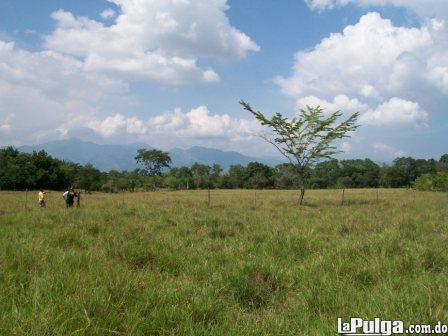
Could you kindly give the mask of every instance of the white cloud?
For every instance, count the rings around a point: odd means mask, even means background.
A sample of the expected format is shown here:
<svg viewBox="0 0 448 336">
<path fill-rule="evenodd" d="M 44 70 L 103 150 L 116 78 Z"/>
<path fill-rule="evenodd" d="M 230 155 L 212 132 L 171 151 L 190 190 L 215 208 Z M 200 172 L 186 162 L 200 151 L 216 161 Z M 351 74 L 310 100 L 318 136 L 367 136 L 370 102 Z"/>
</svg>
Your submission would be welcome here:
<svg viewBox="0 0 448 336">
<path fill-rule="evenodd" d="M 11 126 L 10 125 L 5 123 L 1 123 L 0 126 L 0 134 L 9 134 L 11 130 Z"/>
<path fill-rule="evenodd" d="M 411 10 L 423 17 L 432 17 L 447 16 L 448 12 L 448 2 L 445 0 L 304 0 L 311 10 L 319 10 L 319 11 L 332 9 L 336 7 L 341 7 L 350 4 L 361 6 L 388 6 L 403 7 Z"/>
<path fill-rule="evenodd" d="M 34 143 L 81 134 L 92 140 L 136 141 L 136 139 L 163 147 L 179 145 L 180 138 L 183 145 L 203 144 L 205 143 L 226 149 L 239 148 L 240 143 L 247 143 L 259 129 L 257 121 L 234 118 L 227 114 L 212 114 L 204 105 L 185 112 L 179 108 L 144 120 L 140 117 L 129 115 L 129 109 L 136 103 L 129 94 L 127 84 L 104 75 L 84 71 L 84 63 L 75 58 L 53 51 L 31 52 L 15 47 L 13 43 L 0 42 L 0 143 L 13 143 L 17 145 L 29 142 Z"/>
<path fill-rule="evenodd" d="M 111 18 L 115 17 L 116 14 L 114 10 L 110 9 L 105 9 L 107 10 L 102 11 L 100 14 L 101 17 L 105 20 L 111 19 Z"/>
<path fill-rule="evenodd" d="M 340 147 L 340 150 L 345 153 L 347 153 L 351 151 L 352 147 L 349 142 L 343 142 Z"/>
<path fill-rule="evenodd" d="M 375 154 L 379 154 L 388 157 L 397 157 L 404 156 L 407 154 L 406 153 L 400 150 L 399 150 L 392 146 L 382 143 L 378 142 L 373 144 L 373 149 Z"/>
<path fill-rule="evenodd" d="M 117 11 L 107 10 L 99 14 L 103 19 L 113 20 L 110 25 L 84 17 L 77 17 L 61 9 L 51 14 L 57 23 L 54 31 L 44 37 L 44 50 L 32 52 L 16 47 L 13 43 L 0 41 L 0 142 L 5 143 L 39 142 L 70 135 L 73 130 L 87 131 L 91 128 L 103 138 L 112 138 L 120 133 L 142 137 L 148 136 L 148 122 L 129 116 L 129 111 L 138 105 L 129 91 L 129 80 L 152 80 L 174 84 L 198 82 L 214 82 L 220 79 L 218 74 L 205 63 L 211 59 L 228 61 L 244 58 L 248 52 L 260 50 L 258 46 L 246 35 L 231 25 L 226 15 L 226 0 L 199 1 L 165 0 L 113 0 L 118 7 Z M 224 122 L 226 118 L 211 115 L 209 119 Z M 9 120 L 4 117 L 13 113 L 17 118 Z M 195 128 L 205 134 L 206 126 Z"/>
<path fill-rule="evenodd" d="M 98 132 L 104 137 L 110 137 L 116 134 L 118 130 L 126 126 L 128 120 L 121 114 L 116 114 L 113 116 L 107 116 L 104 120 L 98 121 L 92 121 L 87 125 Z"/>
<path fill-rule="evenodd" d="M 359 120 L 361 125 L 393 125 L 402 124 L 427 125 L 428 113 L 421 108 L 418 103 L 394 97 L 373 109 L 368 105 L 361 102 L 357 98 L 351 99 L 344 95 L 339 95 L 334 98 L 332 102 L 312 96 L 308 96 L 300 99 L 297 102 L 298 107 L 302 108 L 306 106 L 319 106 L 323 108 L 325 113 L 329 114 L 340 110 L 346 114 L 350 114 L 359 111 L 361 115 Z"/>
<path fill-rule="evenodd" d="M 128 134 L 132 134 L 143 135 L 148 132 L 148 124 L 136 117 L 131 117 L 127 118 L 122 114 L 118 113 L 107 117 L 103 119 L 94 119 L 87 121 L 82 125 L 77 125 L 90 128 L 105 138 L 109 138 L 115 136 L 120 133 L 124 132 Z M 60 127 L 61 129 L 65 129 L 68 127 L 66 125 Z"/>
<path fill-rule="evenodd" d="M 249 136 L 254 135 L 255 131 L 259 129 L 257 122 L 244 119 L 237 119 L 231 118 L 228 114 L 216 115 L 212 115 L 206 106 L 200 106 L 185 113 L 178 109 L 150 119 L 150 124 L 159 132 L 171 132 L 176 135 L 182 137 L 205 138 L 222 137 L 230 139 L 234 139 L 243 136 Z"/>
<path fill-rule="evenodd" d="M 188 139 L 225 139 L 229 141 L 233 141 L 254 136 L 261 128 L 257 122 L 252 120 L 233 118 L 226 114 L 211 114 L 206 106 L 200 106 L 184 113 L 180 108 L 152 117 L 145 121 L 135 117 L 128 118 L 121 114 L 117 114 L 101 119 L 92 119 L 85 122 L 84 126 L 90 128 L 104 137 L 108 138 L 122 134 L 138 134 L 143 136 L 143 138 L 158 136 L 182 138 L 185 142 Z"/>
<path fill-rule="evenodd" d="M 276 79 L 283 93 L 294 98 L 298 107 L 319 105 L 329 112 L 340 110 L 348 113 L 361 112 L 361 124 L 378 126 L 389 125 L 427 125 L 429 116 L 421 102 L 430 102 L 432 97 L 448 95 L 448 44 L 447 31 L 443 20 L 435 19 L 427 21 L 421 28 L 396 27 L 388 20 L 384 19 L 377 13 L 368 13 L 360 18 L 357 24 L 348 26 L 340 33 L 333 33 L 310 50 L 301 51 L 296 54 L 291 77 L 280 77 Z M 319 4 L 324 5 L 324 0 Z"/>
<path fill-rule="evenodd" d="M 380 105 L 373 111 L 368 111 L 361 116 L 360 120 L 361 124 L 380 125 L 409 124 L 426 125 L 428 114 L 426 111 L 422 110 L 418 103 L 394 97 L 388 101 Z"/>
<path fill-rule="evenodd" d="M 132 104 L 132 100 L 128 95 L 128 88 L 125 83 L 97 74 L 83 72 L 83 63 L 71 57 L 62 55 L 52 51 L 30 52 L 15 47 L 13 43 L 0 42 L 0 120 L 2 116 L 14 115 L 14 118 L 9 118 L 8 123 L 10 129 L 14 129 L 14 134 L 7 134 L 2 132 L 1 137 L 2 141 L 9 141 L 19 139 L 23 141 L 37 141 L 45 139 L 47 134 L 53 135 L 57 126 L 66 122 L 74 123 L 87 117 L 98 116 L 111 108 Z M 16 139 L 11 139 L 13 135 Z"/>
<path fill-rule="evenodd" d="M 0 119 L 0 135 L 9 135 L 11 132 L 11 120 L 14 116 L 15 115 L 11 114 L 2 119 Z"/>
<path fill-rule="evenodd" d="M 348 113 L 361 112 L 365 112 L 370 109 L 368 105 L 361 102 L 357 99 L 351 99 L 345 95 L 338 95 L 334 97 L 332 102 L 313 96 L 309 96 L 302 98 L 298 99 L 297 104 L 298 108 L 302 108 L 306 106 L 319 106 L 324 109 L 324 112 L 328 113 L 332 113 L 338 111 L 342 111 Z"/>
<path fill-rule="evenodd" d="M 225 0 L 206 0 L 190 1 L 168 0 L 110 0 L 119 6 L 120 12 L 113 25 L 109 26 L 85 17 L 74 17 L 71 13 L 60 10 L 51 15 L 57 22 L 57 29 L 45 38 L 45 45 L 48 49 L 80 58 L 85 63 L 85 69 L 91 71 L 104 71 L 132 78 L 151 79 L 176 84 L 195 82 L 214 82 L 220 78 L 211 68 L 198 66 L 198 60 L 202 58 L 211 58 L 223 60 L 243 59 L 249 51 L 257 51 L 261 49 L 249 37 L 231 25 L 225 13 L 228 7 Z"/>
<path fill-rule="evenodd" d="M 368 13 L 362 17 L 356 25 L 347 26 L 342 33 L 335 33 L 324 39 L 310 51 L 301 51 L 296 54 L 293 74 L 290 78 L 278 77 L 277 82 L 281 87 L 283 92 L 294 97 L 301 97 L 311 95 L 327 98 L 336 96 L 342 93 L 349 96 L 380 96 L 401 90 L 406 86 L 405 82 L 398 80 L 406 77 L 413 68 L 405 72 L 400 70 L 412 54 L 424 52 L 431 46 L 431 35 L 426 27 L 414 28 L 394 27 L 390 21 L 382 18 L 378 13 Z"/>
</svg>

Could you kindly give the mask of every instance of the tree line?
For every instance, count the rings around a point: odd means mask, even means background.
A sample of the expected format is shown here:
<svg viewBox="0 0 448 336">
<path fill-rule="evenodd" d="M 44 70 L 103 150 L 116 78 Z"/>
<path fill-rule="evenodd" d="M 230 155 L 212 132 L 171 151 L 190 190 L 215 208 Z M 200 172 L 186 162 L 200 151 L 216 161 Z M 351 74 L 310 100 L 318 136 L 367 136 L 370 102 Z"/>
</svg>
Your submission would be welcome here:
<svg viewBox="0 0 448 336">
<path fill-rule="evenodd" d="M 53 158 L 44 151 L 29 153 L 22 153 L 11 147 L 0 149 L 0 190 L 47 189 L 62 190 L 71 186 L 88 191 L 118 192 L 120 191 L 153 190 L 157 188 L 166 188 L 174 190 L 189 189 L 298 189 L 302 188 L 296 167 L 289 162 L 272 167 L 258 162 L 251 162 L 246 165 L 233 165 L 225 172 L 219 164 L 208 165 L 196 163 L 188 167 L 169 167 L 170 160 L 166 153 L 161 151 L 155 152 L 140 150 L 135 159 L 143 166 L 132 171 L 117 171 L 101 172 L 90 164 L 82 165 Z M 398 157 L 389 165 L 380 165 L 369 159 L 358 159 L 344 160 L 330 159 L 308 166 L 304 174 L 307 188 L 315 189 L 338 188 L 369 188 L 384 187 L 388 188 L 413 187 L 424 190 L 433 190 L 448 191 L 448 154 L 444 154 L 439 160 L 431 159 L 415 159 L 411 157 Z"/>
</svg>

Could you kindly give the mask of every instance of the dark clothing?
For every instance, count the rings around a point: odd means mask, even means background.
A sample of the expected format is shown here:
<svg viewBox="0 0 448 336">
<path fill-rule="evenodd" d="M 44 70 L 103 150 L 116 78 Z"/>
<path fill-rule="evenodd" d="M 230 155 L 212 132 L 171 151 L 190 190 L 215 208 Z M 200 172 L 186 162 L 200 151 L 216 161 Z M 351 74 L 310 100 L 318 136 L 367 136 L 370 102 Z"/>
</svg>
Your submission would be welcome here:
<svg viewBox="0 0 448 336">
<path fill-rule="evenodd" d="M 69 192 L 66 197 L 66 204 L 67 208 L 73 207 L 74 201 L 75 196 L 76 198 L 76 193 L 72 192 Z"/>
</svg>

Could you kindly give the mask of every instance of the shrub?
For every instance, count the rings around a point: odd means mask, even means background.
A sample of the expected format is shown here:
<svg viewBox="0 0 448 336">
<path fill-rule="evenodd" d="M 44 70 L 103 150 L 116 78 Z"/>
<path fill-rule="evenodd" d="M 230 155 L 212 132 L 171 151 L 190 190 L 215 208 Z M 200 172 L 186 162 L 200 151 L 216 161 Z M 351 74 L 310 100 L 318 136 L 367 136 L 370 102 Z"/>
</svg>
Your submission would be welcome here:
<svg viewBox="0 0 448 336">
<path fill-rule="evenodd" d="M 415 189 L 426 191 L 444 191 L 444 192 L 448 191 L 448 172 L 440 172 L 435 174 L 424 174 L 417 178 L 413 184 Z"/>
</svg>

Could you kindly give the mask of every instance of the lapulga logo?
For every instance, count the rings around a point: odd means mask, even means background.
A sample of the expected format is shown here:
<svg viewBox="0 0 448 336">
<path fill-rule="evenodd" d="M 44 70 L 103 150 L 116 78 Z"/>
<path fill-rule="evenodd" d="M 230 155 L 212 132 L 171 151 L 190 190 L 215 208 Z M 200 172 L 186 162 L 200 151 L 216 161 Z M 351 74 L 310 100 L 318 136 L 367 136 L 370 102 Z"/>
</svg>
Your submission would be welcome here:
<svg viewBox="0 0 448 336">
<path fill-rule="evenodd" d="M 344 322 L 342 318 L 338 318 L 338 332 L 340 335 L 353 336 L 361 336 L 365 335 L 372 336 L 388 336 L 394 334 L 400 334 L 404 333 L 404 323 L 400 321 L 381 320 L 380 318 L 375 318 L 372 320 L 364 320 L 361 318 L 351 318 L 349 322 Z"/>
</svg>

